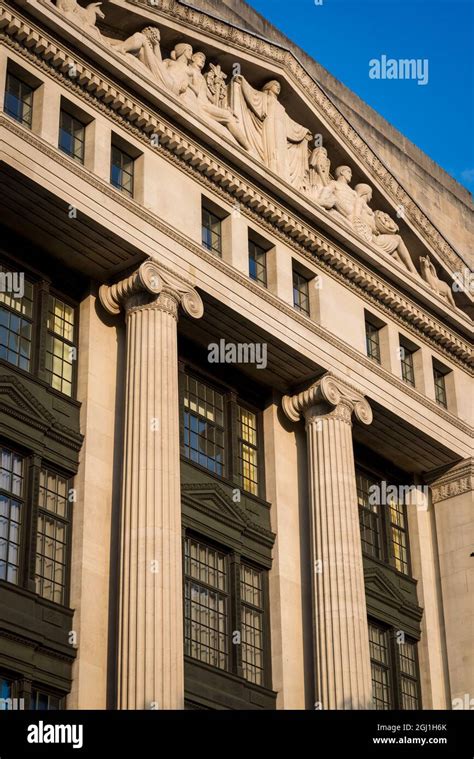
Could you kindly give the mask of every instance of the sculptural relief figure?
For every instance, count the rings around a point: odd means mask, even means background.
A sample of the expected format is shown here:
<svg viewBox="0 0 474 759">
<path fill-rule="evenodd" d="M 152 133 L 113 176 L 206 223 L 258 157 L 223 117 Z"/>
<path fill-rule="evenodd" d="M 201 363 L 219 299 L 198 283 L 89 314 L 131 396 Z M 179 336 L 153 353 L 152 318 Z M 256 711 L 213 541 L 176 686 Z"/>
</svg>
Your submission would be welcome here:
<svg viewBox="0 0 474 759">
<path fill-rule="evenodd" d="M 404 242 L 399 234 L 399 226 L 386 213 L 372 210 L 369 205 L 372 195 L 372 188 L 366 184 L 357 184 L 355 190 L 357 200 L 354 207 L 352 225 L 355 231 L 366 240 L 373 243 L 404 266 L 413 274 L 418 275 L 410 254 Z"/>
<path fill-rule="evenodd" d="M 231 99 L 232 109 L 238 118 L 248 141 L 250 152 L 280 177 L 299 189 L 304 186 L 308 170 L 308 140 L 312 138 L 309 130 L 289 117 L 284 107 L 278 100 L 281 90 L 280 82 L 273 80 L 267 82 L 261 91 L 254 89 L 243 76 L 238 75 L 233 78 L 231 86 Z"/>
<path fill-rule="evenodd" d="M 318 204 L 326 209 L 341 222 L 347 226 L 352 226 L 355 205 L 357 200 L 357 194 L 354 189 L 350 187 L 350 182 L 352 178 L 352 171 L 350 167 L 346 166 L 338 166 L 335 171 L 335 180 L 331 180 L 321 191 L 317 200 Z"/>
<path fill-rule="evenodd" d="M 421 276 L 433 290 L 436 294 L 448 301 L 448 302 L 452 307 L 456 308 L 456 304 L 453 296 L 452 289 L 447 282 L 445 282 L 438 277 L 434 266 L 428 255 L 425 257 L 420 257 L 420 262 Z"/>
<path fill-rule="evenodd" d="M 182 98 L 191 108 L 199 112 L 206 121 L 211 121 L 214 127 L 223 131 L 227 129 L 239 144 L 248 150 L 250 146 L 244 133 L 240 128 L 234 114 L 224 105 L 226 101 L 226 88 L 225 81 L 226 75 L 217 66 L 212 68 L 207 78 L 202 72 L 205 64 L 206 58 L 203 52 L 196 52 L 192 57 L 188 72 L 188 87 L 183 93 Z M 212 90 L 209 84 L 209 78 L 212 83 Z"/>
<path fill-rule="evenodd" d="M 331 181 L 330 170 L 330 161 L 325 147 L 319 146 L 312 151 L 309 161 L 309 167 L 307 189 L 309 194 L 316 202 L 324 188 L 328 186 Z"/>
</svg>

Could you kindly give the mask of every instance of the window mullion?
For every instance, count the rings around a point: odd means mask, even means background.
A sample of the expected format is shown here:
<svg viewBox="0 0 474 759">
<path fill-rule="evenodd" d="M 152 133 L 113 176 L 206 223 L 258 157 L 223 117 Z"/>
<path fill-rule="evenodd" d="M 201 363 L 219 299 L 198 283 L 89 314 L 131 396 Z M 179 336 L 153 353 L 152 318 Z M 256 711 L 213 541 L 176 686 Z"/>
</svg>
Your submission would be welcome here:
<svg viewBox="0 0 474 759">
<path fill-rule="evenodd" d="M 393 675 L 392 695 L 393 699 L 394 709 L 400 710 L 402 709 L 401 688 L 401 674 L 399 654 L 399 645 L 397 641 L 397 634 L 403 631 L 390 628 L 389 632 L 390 646 L 391 667 Z"/>
<path fill-rule="evenodd" d="M 36 542 L 38 518 L 39 485 L 41 462 L 41 458 L 37 455 L 32 455 L 29 461 L 24 507 L 25 506 L 24 542 L 23 563 L 23 572 L 22 585 L 32 592 L 35 592 L 36 586 L 35 580 L 36 550 Z"/>
<path fill-rule="evenodd" d="M 243 677 L 242 658 L 242 638 L 243 634 L 242 627 L 241 598 L 240 579 L 241 563 L 241 555 L 233 553 L 230 558 L 230 589 L 229 600 L 231 607 L 229 618 L 231 626 L 229 638 L 231 642 L 231 660 L 232 664 L 231 669 L 239 677 Z M 234 632 L 239 632 L 238 643 L 234 643 Z"/>
<path fill-rule="evenodd" d="M 36 313 L 36 329 L 34 329 L 34 337 L 36 345 L 34 355 L 34 371 L 39 379 L 47 381 L 46 364 L 47 334 L 48 303 L 49 299 L 49 283 L 46 281 L 41 281 L 36 287 L 37 296 Z"/>
<path fill-rule="evenodd" d="M 228 479 L 236 485 L 241 486 L 239 474 L 238 448 L 239 444 L 238 439 L 238 415 L 237 396 L 235 392 L 231 392 L 226 396 L 227 412 L 227 416 L 229 427 L 226 431 L 226 436 L 225 440 L 228 448 L 227 465 Z"/>
</svg>

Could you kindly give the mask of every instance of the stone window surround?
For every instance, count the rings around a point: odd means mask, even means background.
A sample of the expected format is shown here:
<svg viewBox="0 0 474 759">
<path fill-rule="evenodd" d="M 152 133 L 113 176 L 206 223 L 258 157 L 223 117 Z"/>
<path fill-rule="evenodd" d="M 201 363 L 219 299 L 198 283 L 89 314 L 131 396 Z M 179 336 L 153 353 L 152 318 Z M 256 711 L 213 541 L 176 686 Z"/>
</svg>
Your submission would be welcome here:
<svg viewBox="0 0 474 759">
<path fill-rule="evenodd" d="M 235 389 L 224 383 L 220 382 L 199 365 L 186 359 L 180 358 L 179 363 L 180 385 L 180 428 L 183 429 L 182 410 L 183 412 L 184 375 L 186 374 L 209 384 L 224 395 L 224 435 L 225 473 L 223 477 L 209 470 L 181 454 L 184 460 L 189 464 L 203 470 L 218 480 L 222 480 L 235 487 L 241 487 L 246 496 L 261 501 L 265 500 L 264 440 L 262 411 L 257 406 L 238 394 Z M 237 414 L 239 405 L 255 413 L 257 418 L 257 429 L 258 451 L 257 461 L 258 465 L 258 495 L 252 494 L 251 491 L 244 490 L 239 480 L 238 439 L 238 429 Z"/>
<path fill-rule="evenodd" d="M 444 329 L 443 331 L 445 331 Z M 419 313 L 419 312 L 418 311 L 418 313 Z"/>
</svg>

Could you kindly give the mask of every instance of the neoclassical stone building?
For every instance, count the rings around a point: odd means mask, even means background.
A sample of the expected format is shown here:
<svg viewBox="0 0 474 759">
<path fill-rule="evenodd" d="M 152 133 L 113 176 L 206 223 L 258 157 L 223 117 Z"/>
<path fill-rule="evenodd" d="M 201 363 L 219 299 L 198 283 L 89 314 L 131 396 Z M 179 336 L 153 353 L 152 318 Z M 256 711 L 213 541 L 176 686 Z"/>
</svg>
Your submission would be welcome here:
<svg viewBox="0 0 474 759">
<path fill-rule="evenodd" d="M 197 9 L 177 0 L 116 0 L 84 6 L 75 0 L 0 0 L 0 447 L 0 699 L 22 698 L 25 708 L 218 709 L 467 709 L 474 694 L 473 540 L 470 355 L 472 298 L 467 247 L 473 228 L 469 194 L 344 87 L 240 0 L 197 1 Z"/>
</svg>

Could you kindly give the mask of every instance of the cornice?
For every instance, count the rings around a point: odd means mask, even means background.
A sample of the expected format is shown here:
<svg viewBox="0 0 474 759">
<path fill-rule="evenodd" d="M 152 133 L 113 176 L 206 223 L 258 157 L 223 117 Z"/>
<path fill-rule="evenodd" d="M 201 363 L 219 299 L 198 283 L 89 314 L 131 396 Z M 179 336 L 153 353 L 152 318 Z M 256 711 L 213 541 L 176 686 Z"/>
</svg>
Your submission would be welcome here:
<svg viewBox="0 0 474 759">
<path fill-rule="evenodd" d="M 208 35 L 283 68 L 292 81 L 296 90 L 302 90 L 316 108 L 322 110 L 339 135 L 355 152 L 368 171 L 374 173 L 380 181 L 396 206 L 403 205 L 406 214 L 421 234 L 428 238 L 439 256 L 452 270 L 456 270 L 465 263 L 411 197 L 397 181 L 377 155 L 365 142 L 333 103 L 323 89 L 318 85 L 291 51 L 249 32 L 234 26 L 230 23 L 213 17 L 189 5 L 184 5 L 176 0 L 127 0 L 128 5 L 152 9 L 156 13 L 175 22 L 178 21 L 191 29 L 197 29 Z"/>
<path fill-rule="evenodd" d="M 149 134 L 154 133 L 160 136 L 156 150 L 164 157 L 183 168 L 196 179 L 219 194 L 232 204 L 237 200 L 243 213 L 258 222 L 314 263 L 318 264 L 329 273 L 395 319 L 399 323 L 428 342 L 461 366 L 468 367 L 473 363 L 469 345 L 432 316 L 428 314 L 361 264 L 355 261 L 340 248 L 323 237 L 228 168 L 219 164 L 212 155 L 206 153 L 192 141 L 162 119 L 151 114 L 144 107 L 116 89 L 111 84 L 43 35 L 30 24 L 0 6 L 0 39 L 54 77 L 58 78 L 77 95 L 101 110 L 149 146 Z M 106 184 L 71 162 L 65 160 L 64 165 L 104 192 Z M 128 201 L 134 211 L 156 226 L 169 229 L 163 222 L 151 221 L 152 214 L 132 201 Z M 28 132 L 28 140 L 57 160 L 57 152 Z M 24 131 L 2 115 L 1 122 L 12 131 L 24 137 Z M 65 73 L 73 63 L 78 74 L 78 83 L 72 81 Z M 110 196 L 119 201 L 117 192 L 108 187 Z M 184 246 L 189 247 L 187 239 L 182 236 Z"/>
<path fill-rule="evenodd" d="M 458 463 L 447 472 L 430 484 L 432 495 L 432 502 L 435 503 L 455 497 L 474 490 L 474 459 L 470 458 Z"/>
</svg>

